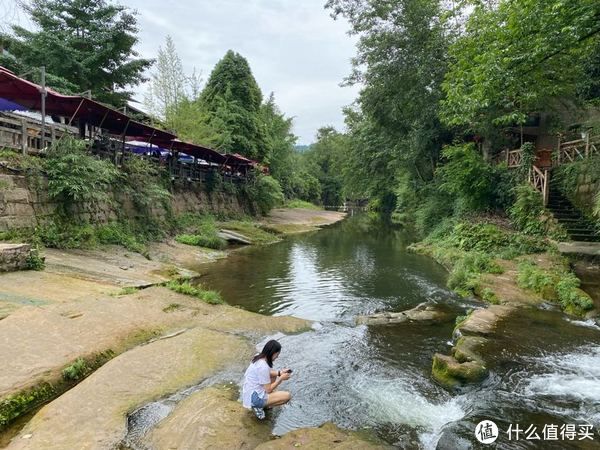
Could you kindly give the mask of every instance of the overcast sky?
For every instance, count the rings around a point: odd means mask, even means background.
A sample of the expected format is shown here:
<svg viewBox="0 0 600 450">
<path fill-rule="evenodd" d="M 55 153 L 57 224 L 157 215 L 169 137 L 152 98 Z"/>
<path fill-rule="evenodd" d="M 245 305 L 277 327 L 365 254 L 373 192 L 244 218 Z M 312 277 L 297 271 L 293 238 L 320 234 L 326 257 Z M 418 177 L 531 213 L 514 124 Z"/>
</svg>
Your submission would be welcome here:
<svg viewBox="0 0 600 450">
<path fill-rule="evenodd" d="M 120 0 L 122 4 L 137 10 L 140 33 L 139 52 L 145 57 L 156 57 L 159 46 L 164 44 L 165 36 L 171 35 L 187 72 L 191 73 L 194 67 L 202 73 L 205 82 L 213 67 L 229 48 L 246 56 L 265 97 L 273 90 L 278 105 L 286 115 L 294 117 L 294 131 L 299 137 L 299 145 L 313 142 L 316 131 L 320 126 L 331 125 L 343 130 L 342 107 L 351 103 L 357 95 L 357 87 L 340 87 L 341 80 L 350 73 L 350 60 L 355 52 L 355 40 L 347 35 L 348 23 L 339 20 L 334 21 L 323 7 L 325 0 L 181 0 L 169 2 L 162 0 Z M 137 99 L 143 100 L 141 93 Z"/>
</svg>

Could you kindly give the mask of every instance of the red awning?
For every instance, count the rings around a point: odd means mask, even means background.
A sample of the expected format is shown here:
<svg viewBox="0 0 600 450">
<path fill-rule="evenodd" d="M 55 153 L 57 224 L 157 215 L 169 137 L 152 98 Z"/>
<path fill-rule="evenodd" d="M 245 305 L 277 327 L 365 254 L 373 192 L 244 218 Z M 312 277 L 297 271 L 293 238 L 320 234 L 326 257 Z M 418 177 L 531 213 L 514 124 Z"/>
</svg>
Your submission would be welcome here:
<svg viewBox="0 0 600 450">
<path fill-rule="evenodd" d="M 173 140 L 175 135 L 141 123 L 134 120 L 122 113 L 103 104 L 87 98 L 79 96 L 63 95 L 47 87 L 46 103 L 45 107 L 47 115 L 56 115 L 66 117 L 70 120 L 80 119 L 91 125 L 107 130 L 111 134 L 131 136 L 149 139 Z M 31 110 L 41 111 L 41 86 L 18 77 L 6 69 L 0 66 L 0 97 L 20 104 Z"/>
<path fill-rule="evenodd" d="M 232 166 L 244 166 L 257 165 L 257 162 L 244 157 L 238 154 L 230 154 L 224 155 L 210 148 L 181 141 L 173 134 L 144 124 L 136 121 L 124 114 L 103 104 L 82 96 L 64 95 L 46 87 L 46 114 L 66 117 L 70 120 L 80 119 L 90 125 L 104 129 L 114 135 L 124 135 L 129 138 L 155 144 L 164 148 L 190 155 L 212 163 L 225 164 Z M 0 97 L 20 104 L 31 110 L 41 111 L 41 86 L 18 77 L 10 71 L 0 66 Z"/>
</svg>

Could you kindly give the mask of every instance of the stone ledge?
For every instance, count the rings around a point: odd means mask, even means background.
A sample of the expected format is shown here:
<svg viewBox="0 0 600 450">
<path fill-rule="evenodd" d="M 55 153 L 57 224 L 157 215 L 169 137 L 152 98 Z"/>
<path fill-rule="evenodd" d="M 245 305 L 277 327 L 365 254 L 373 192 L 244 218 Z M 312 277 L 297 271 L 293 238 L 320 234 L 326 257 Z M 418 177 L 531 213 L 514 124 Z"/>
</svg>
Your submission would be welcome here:
<svg viewBox="0 0 600 450">
<path fill-rule="evenodd" d="M 28 268 L 28 259 L 31 253 L 31 245 L 27 244 L 6 244 L 2 243 L 0 246 L 0 272 L 9 272 L 13 271 L 24 270 Z"/>
</svg>

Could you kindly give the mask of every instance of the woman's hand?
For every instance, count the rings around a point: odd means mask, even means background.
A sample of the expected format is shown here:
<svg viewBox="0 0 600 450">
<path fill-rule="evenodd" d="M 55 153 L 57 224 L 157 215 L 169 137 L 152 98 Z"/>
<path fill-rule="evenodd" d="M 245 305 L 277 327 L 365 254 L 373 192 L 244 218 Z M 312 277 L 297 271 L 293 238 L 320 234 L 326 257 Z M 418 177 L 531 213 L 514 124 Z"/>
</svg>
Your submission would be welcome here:
<svg viewBox="0 0 600 450">
<path fill-rule="evenodd" d="M 281 370 L 281 374 L 280 379 L 283 380 L 289 380 L 291 373 L 289 373 L 287 368 L 285 368 Z"/>
</svg>

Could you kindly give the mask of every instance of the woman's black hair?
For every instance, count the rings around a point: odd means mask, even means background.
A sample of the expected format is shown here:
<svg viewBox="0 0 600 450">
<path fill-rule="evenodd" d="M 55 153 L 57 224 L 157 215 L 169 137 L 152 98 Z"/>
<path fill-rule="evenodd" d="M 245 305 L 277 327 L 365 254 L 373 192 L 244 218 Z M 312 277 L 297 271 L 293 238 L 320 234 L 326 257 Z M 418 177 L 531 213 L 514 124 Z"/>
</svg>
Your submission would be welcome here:
<svg viewBox="0 0 600 450">
<path fill-rule="evenodd" d="M 260 359 L 265 358 L 267 363 L 269 367 L 273 368 L 273 355 L 280 352 L 282 347 L 278 341 L 274 340 L 271 340 L 266 343 L 261 352 L 253 357 L 252 362 L 254 363 Z"/>
</svg>

